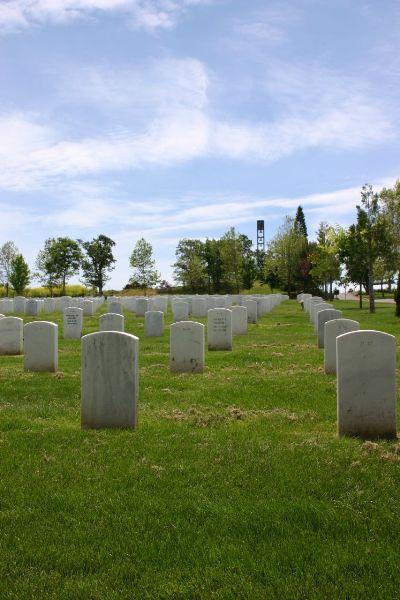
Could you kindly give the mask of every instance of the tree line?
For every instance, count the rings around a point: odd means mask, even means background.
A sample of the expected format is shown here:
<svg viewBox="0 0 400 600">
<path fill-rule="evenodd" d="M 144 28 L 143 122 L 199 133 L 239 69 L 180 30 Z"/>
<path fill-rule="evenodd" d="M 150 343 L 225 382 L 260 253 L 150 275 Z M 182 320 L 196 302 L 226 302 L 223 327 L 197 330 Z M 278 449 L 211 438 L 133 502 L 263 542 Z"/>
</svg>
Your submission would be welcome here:
<svg viewBox="0 0 400 600">
<path fill-rule="evenodd" d="M 303 208 L 299 206 L 295 216 L 286 216 L 276 235 L 269 242 L 265 251 L 259 252 L 253 249 L 252 240 L 232 227 L 219 239 L 183 239 L 178 242 L 173 276 L 183 290 L 190 293 L 238 293 L 243 289 L 251 289 L 256 280 L 269 285 L 272 290 L 279 289 L 293 295 L 301 291 L 333 297 L 335 284 L 347 286 L 351 283 L 358 287 L 361 308 L 364 289 L 368 293 L 370 311 L 375 312 L 374 286 L 378 281 L 390 287 L 397 278 L 397 287 L 395 291 L 396 315 L 400 317 L 400 179 L 392 188 L 384 188 L 378 195 L 369 184 L 363 186 L 354 224 L 347 228 L 321 221 L 316 234 L 316 240 L 309 240 Z M 74 240 L 68 237 L 48 238 L 36 258 L 36 272 L 31 273 L 27 264 L 13 242 L 6 242 L 0 249 L 0 281 L 8 290 L 10 286 L 20 295 L 34 276 L 52 293 L 57 286 L 64 293 L 67 280 L 81 271 L 84 283 L 102 294 L 116 261 L 113 255 L 114 240 L 104 235 L 100 235 L 90 241 Z M 129 259 L 133 274 L 127 287 L 153 288 L 160 281 L 160 275 L 156 269 L 151 244 L 142 238 L 136 244 Z M 169 284 L 162 282 L 161 287 L 168 290 Z"/>
<path fill-rule="evenodd" d="M 21 295 L 33 279 L 37 280 L 53 294 L 55 289 L 61 289 L 61 293 L 65 295 L 67 280 L 81 272 L 82 282 L 95 292 L 102 296 L 105 284 L 110 278 L 110 273 L 115 267 L 116 260 L 113 254 L 114 240 L 104 235 L 100 235 L 90 241 L 74 240 L 68 237 L 49 238 L 45 241 L 43 249 L 39 251 L 35 264 L 37 271 L 31 272 L 23 256 L 12 241 L 8 241 L 0 247 L 0 282 L 6 289 L 8 297 L 10 286 L 16 294 Z M 155 267 L 155 262 L 152 257 L 152 246 L 142 238 L 136 244 L 129 260 L 134 271 L 131 280 L 143 287 L 150 287 L 160 281 L 160 276 Z"/>
<path fill-rule="evenodd" d="M 396 315 L 400 317 L 400 179 L 392 189 L 384 188 L 379 194 L 374 192 L 372 186 L 368 184 L 363 186 L 354 224 L 347 228 L 321 221 L 316 234 L 316 240 L 310 241 L 303 209 L 299 206 L 295 216 L 286 216 L 276 235 L 269 242 L 265 252 L 260 253 L 253 249 L 251 239 L 231 228 L 219 239 L 181 239 L 176 250 L 176 261 L 173 266 L 175 279 L 189 292 L 200 293 L 238 292 L 242 289 L 250 289 L 255 280 L 268 284 L 272 290 L 279 289 L 293 295 L 302 291 L 334 297 L 334 284 L 347 286 L 351 283 L 358 287 L 361 308 L 364 289 L 368 293 L 370 311 L 375 313 L 375 298 L 374 287 L 375 283 L 387 284 L 389 288 L 397 277 L 397 288 L 394 295 L 396 303 Z"/>
</svg>

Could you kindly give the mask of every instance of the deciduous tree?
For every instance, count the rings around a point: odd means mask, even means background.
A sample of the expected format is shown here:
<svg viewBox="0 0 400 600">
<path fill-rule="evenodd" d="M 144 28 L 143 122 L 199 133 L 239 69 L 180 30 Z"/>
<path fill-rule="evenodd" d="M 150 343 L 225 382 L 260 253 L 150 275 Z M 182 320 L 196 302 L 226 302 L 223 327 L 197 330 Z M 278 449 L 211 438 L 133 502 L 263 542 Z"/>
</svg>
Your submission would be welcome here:
<svg viewBox="0 0 400 600">
<path fill-rule="evenodd" d="M 143 238 L 140 238 L 137 242 L 133 251 L 130 257 L 130 264 L 134 271 L 132 277 L 132 279 L 137 281 L 145 290 L 149 287 L 156 285 L 160 280 L 160 275 L 155 267 L 155 261 L 153 258 L 153 252 L 152 245 Z"/>
<path fill-rule="evenodd" d="M 29 285 L 30 281 L 30 271 L 28 265 L 21 254 L 17 254 L 11 261 L 10 271 L 9 276 L 9 282 L 12 287 L 17 295 L 23 295 L 25 288 Z"/>
<path fill-rule="evenodd" d="M 102 296 L 104 284 L 111 278 L 107 274 L 115 268 L 114 264 L 116 261 L 113 255 L 112 249 L 116 243 L 110 238 L 104 235 L 100 235 L 91 241 L 81 242 L 81 245 L 84 251 L 84 255 L 82 261 L 82 270 L 85 283 L 98 289 L 98 293 Z"/>
<path fill-rule="evenodd" d="M 0 281 L 6 288 L 7 297 L 9 293 L 9 281 L 11 270 L 12 261 L 16 257 L 18 253 L 18 249 L 15 244 L 11 241 L 6 241 L 0 248 Z"/>
</svg>

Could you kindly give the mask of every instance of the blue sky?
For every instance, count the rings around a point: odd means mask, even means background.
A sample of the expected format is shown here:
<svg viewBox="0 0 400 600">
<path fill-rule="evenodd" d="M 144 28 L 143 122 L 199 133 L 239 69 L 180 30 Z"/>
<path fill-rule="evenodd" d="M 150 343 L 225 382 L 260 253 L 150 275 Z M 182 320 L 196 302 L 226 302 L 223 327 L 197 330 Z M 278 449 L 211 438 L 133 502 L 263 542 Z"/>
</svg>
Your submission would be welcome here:
<svg viewBox="0 0 400 600">
<path fill-rule="evenodd" d="M 311 238 L 322 220 L 345 225 L 353 223 L 362 185 L 369 181 L 377 191 L 384 185 L 391 186 L 400 175 L 400 1 L 394 0 L 287 0 L 278 2 L 266 0 L 0 0 L 0 241 L 13 240 L 32 268 L 46 238 L 60 236 L 89 240 L 101 233 L 115 239 L 117 264 L 108 287 L 121 288 L 130 277 L 129 255 L 140 236 L 152 243 L 158 271 L 171 282 L 176 243 L 183 238 L 220 237 L 232 225 L 256 242 L 256 219 L 265 219 L 267 240 L 273 237 L 286 214 L 294 215 L 298 205 L 302 204 Z"/>
</svg>

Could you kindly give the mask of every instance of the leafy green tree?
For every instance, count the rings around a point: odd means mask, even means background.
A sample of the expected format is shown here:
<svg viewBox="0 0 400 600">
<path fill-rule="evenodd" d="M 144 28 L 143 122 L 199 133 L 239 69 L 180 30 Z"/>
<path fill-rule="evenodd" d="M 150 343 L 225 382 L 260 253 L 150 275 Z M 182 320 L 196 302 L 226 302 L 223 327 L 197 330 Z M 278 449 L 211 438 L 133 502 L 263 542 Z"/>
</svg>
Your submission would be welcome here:
<svg viewBox="0 0 400 600">
<path fill-rule="evenodd" d="M 11 241 L 6 241 L 0 248 L 0 281 L 6 288 L 7 297 L 9 294 L 9 280 L 12 266 L 12 260 L 16 257 L 18 253 L 18 249 L 15 244 Z"/>
<path fill-rule="evenodd" d="M 131 279 L 137 281 L 146 291 L 146 289 L 155 285 L 160 281 L 160 275 L 155 268 L 155 261 L 153 258 L 153 252 L 152 245 L 143 238 L 140 238 L 137 242 L 133 251 L 130 257 L 130 264 L 134 271 Z"/>
<path fill-rule="evenodd" d="M 9 282 L 12 287 L 17 295 L 23 295 L 25 288 L 30 284 L 30 271 L 28 265 L 21 254 L 17 254 L 11 261 L 10 271 L 9 276 Z"/>
<path fill-rule="evenodd" d="M 345 265 L 347 276 L 351 282 L 358 284 L 359 288 L 359 302 L 360 310 L 362 307 L 362 291 L 363 285 L 367 286 L 368 263 L 367 258 L 367 248 L 366 241 L 358 224 L 352 224 L 347 230 L 343 230 L 339 232 L 337 240 L 338 248 L 338 254 L 340 259 Z"/>
<path fill-rule="evenodd" d="M 361 234 L 365 241 L 367 264 L 367 276 L 369 300 L 369 309 L 371 313 L 375 313 L 374 273 L 375 263 L 379 256 L 384 256 L 386 250 L 390 243 L 388 235 L 387 223 L 382 213 L 379 201 L 379 195 L 373 192 L 371 184 L 365 184 L 362 189 L 361 194 L 361 202 L 362 206 L 357 206 L 357 223 Z"/>
<path fill-rule="evenodd" d="M 203 246 L 203 255 L 208 283 L 208 293 L 218 293 L 221 291 L 222 281 L 222 271 L 221 246 L 221 240 L 207 239 Z"/>
<path fill-rule="evenodd" d="M 298 231 L 293 217 L 286 216 L 283 224 L 279 229 L 277 234 L 270 242 L 268 246 L 268 263 L 273 270 L 277 273 L 282 286 L 289 294 L 298 288 L 302 283 L 301 263 L 304 252 L 306 242 L 303 234 Z"/>
<path fill-rule="evenodd" d="M 222 275 L 223 281 L 228 291 L 233 290 L 238 294 L 243 284 L 244 274 L 246 270 L 247 286 L 251 280 L 250 288 L 256 276 L 256 264 L 252 262 L 251 253 L 251 247 L 252 243 L 247 236 L 238 233 L 233 226 L 221 237 L 221 257 Z"/>
<path fill-rule="evenodd" d="M 66 237 L 59 237 L 57 238 L 48 238 L 45 242 L 44 250 L 40 251 L 36 261 L 36 265 L 39 271 L 38 278 L 49 288 L 51 293 L 56 285 L 62 285 L 62 294 L 65 294 L 65 287 L 68 279 L 79 272 L 82 258 L 81 250 L 78 242 Z"/>
<path fill-rule="evenodd" d="M 317 234 L 317 242 L 311 255 L 311 275 L 315 281 L 323 285 L 326 294 L 329 285 L 329 297 L 333 300 L 333 282 L 339 280 L 341 275 L 340 262 L 337 242 L 339 229 L 325 222 L 321 222 Z"/>
<path fill-rule="evenodd" d="M 176 261 L 173 265 L 174 269 L 174 278 L 183 285 L 184 288 L 191 292 L 200 292 L 205 290 L 207 277 L 205 262 L 203 258 L 204 252 L 204 243 L 197 239 L 183 239 L 179 241 L 176 250 Z"/>
<path fill-rule="evenodd" d="M 386 218 L 387 227 L 391 237 L 391 248 L 392 256 L 391 263 L 397 273 L 397 288 L 395 294 L 396 309 L 395 313 L 397 317 L 400 317 L 400 179 L 396 181 L 396 182 L 393 188 L 383 188 L 380 194 L 380 198 L 383 203 L 383 211 Z"/>
<path fill-rule="evenodd" d="M 85 283 L 98 289 L 98 294 L 102 296 L 104 284 L 111 278 L 107 274 L 115 268 L 114 264 L 116 261 L 113 255 L 112 249 L 116 243 L 110 238 L 104 235 L 100 235 L 91 241 L 81 242 L 81 245 L 85 253 L 82 260 L 82 270 Z"/>
</svg>

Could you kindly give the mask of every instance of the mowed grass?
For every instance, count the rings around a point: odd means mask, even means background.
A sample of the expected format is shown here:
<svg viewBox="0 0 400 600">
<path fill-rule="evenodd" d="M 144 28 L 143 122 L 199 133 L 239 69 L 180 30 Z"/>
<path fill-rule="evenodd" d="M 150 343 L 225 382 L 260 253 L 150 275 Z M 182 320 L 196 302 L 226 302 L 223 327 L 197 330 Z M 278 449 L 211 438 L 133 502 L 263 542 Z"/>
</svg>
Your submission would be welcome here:
<svg viewBox="0 0 400 600">
<path fill-rule="evenodd" d="M 140 337 L 140 399 L 138 430 L 80 430 L 80 341 L 63 341 L 59 315 L 41 315 L 60 324 L 59 374 L 24 373 L 22 357 L 0 357 L 0 599 L 108 599 L 365 598 L 400 598 L 400 445 L 395 441 L 368 442 L 336 437 L 336 380 L 323 372 L 323 350 L 318 350 L 314 330 L 297 302 L 289 300 L 249 327 L 248 335 L 234 338 L 233 352 L 206 352 L 206 373 L 199 375 L 169 373 L 169 331 L 160 339 L 143 338 L 143 320 L 125 312 L 125 330 Z M 398 335 L 400 322 L 393 315 L 394 305 L 379 305 L 375 316 L 357 308 L 357 303 L 336 301 L 335 306 L 365 327 Z M 85 319 L 84 334 L 98 329 L 98 315 Z"/>
</svg>

